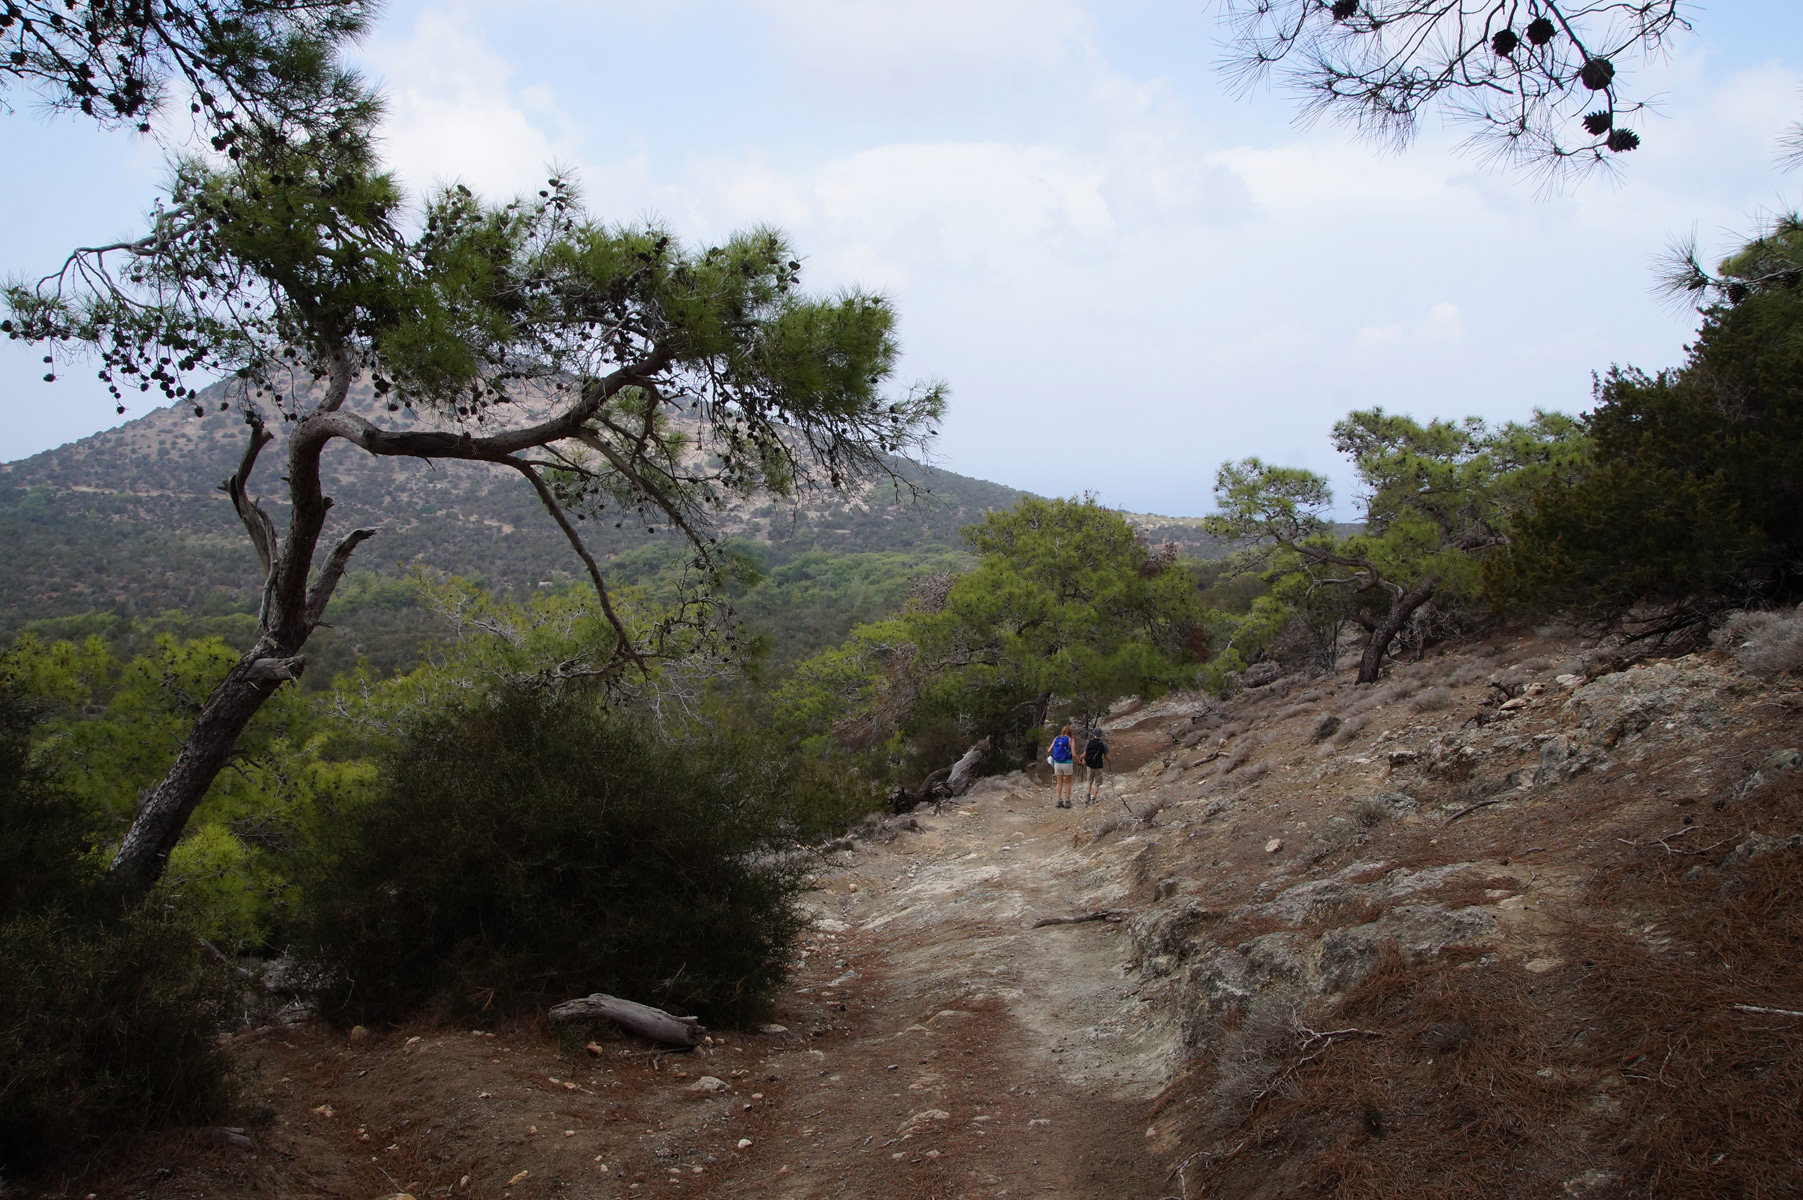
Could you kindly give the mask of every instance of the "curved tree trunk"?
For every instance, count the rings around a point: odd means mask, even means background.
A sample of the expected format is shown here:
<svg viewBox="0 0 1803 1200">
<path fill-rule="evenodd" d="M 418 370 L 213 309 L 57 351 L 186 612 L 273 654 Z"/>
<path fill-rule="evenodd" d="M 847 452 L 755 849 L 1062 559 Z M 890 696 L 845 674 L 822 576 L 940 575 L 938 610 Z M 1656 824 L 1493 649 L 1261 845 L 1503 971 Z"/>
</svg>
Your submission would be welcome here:
<svg viewBox="0 0 1803 1200">
<path fill-rule="evenodd" d="M 299 653 L 318 625 L 355 548 L 375 531 L 357 528 L 343 538 L 314 575 L 315 558 L 332 502 L 321 487 L 320 464 L 324 449 L 339 438 L 373 455 L 480 461 L 522 472 L 588 569 L 603 611 L 618 636 L 614 664 L 641 661 L 614 611 L 598 565 L 533 463 L 519 456 L 519 451 L 585 434 L 585 424 L 605 401 L 624 387 L 643 384 L 672 360 L 673 350 L 661 344 L 646 359 L 584 384 L 577 401 L 546 422 L 480 439 L 465 433 L 385 431 L 354 413 L 341 411 L 355 370 L 347 352 L 332 354 L 325 393 L 317 407 L 296 421 L 289 436 L 286 481 L 291 505 L 288 531 L 279 536 L 271 519 L 249 494 L 248 482 L 261 450 L 274 439 L 254 414 L 247 416 L 251 437 L 236 473 L 223 484 L 265 570 L 258 640 L 206 699 L 172 769 L 143 802 L 106 876 L 125 903 L 137 901 L 154 886 L 191 816 L 220 772 L 230 761 L 238 738 L 280 683 L 297 678 L 305 664 Z M 700 540 L 673 504 L 664 504 L 666 514 L 696 542 Z"/>
<path fill-rule="evenodd" d="M 297 657 L 279 654 L 267 636 L 237 662 L 204 703 L 174 765 L 140 807 L 108 871 L 108 880 L 128 901 L 143 896 L 155 884 L 190 817 L 217 776 L 229 763 L 238 739 L 254 715 L 284 680 L 297 678 L 305 662 Z"/>
<path fill-rule="evenodd" d="M 107 881 L 127 904 L 142 898 L 157 882 L 194 811 L 231 758 L 241 733 L 283 682 L 297 679 L 306 664 L 299 653 L 320 620 L 353 550 L 374 531 L 354 530 L 336 548 L 308 589 L 315 554 L 331 502 L 320 487 L 319 463 L 329 435 L 309 427 L 317 418 L 309 415 L 298 423 L 289 441 L 287 481 L 292 504 L 288 534 L 279 538 L 267 513 L 249 496 L 248 483 L 260 452 L 273 438 L 256 418 L 248 418 L 252 436 L 235 474 L 223 485 L 251 539 L 265 573 L 258 640 L 204 701 L 172 767 L 141 804 L 108 870 Z M 343 402 L 353 375 L 348 357 L 339 354 L 319 412 L 332 412 Z"/>
<path fill-rule="evenodd" d="M 1440 581 L 1439 575 L 1430 575 L 1413 589 L 1400 595 L 1394 600 L 1390 612 L 1372 633 L 1361 659 L 1357 684 L 1368 684 L 1377 682 L 1383 659 L 1391 643 L 1417 610 L 1432 597 Z"/>
</svg>

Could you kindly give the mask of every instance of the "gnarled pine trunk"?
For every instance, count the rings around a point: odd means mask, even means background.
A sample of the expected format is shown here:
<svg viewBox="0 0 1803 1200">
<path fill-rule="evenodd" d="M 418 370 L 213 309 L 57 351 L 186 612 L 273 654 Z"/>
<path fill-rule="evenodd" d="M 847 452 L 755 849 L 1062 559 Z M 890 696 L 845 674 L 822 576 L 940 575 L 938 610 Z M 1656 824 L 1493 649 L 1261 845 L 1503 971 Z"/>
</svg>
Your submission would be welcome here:
<svg viewBox="0 0 1803 1200">
<path fill-rule="evenodd" d="M 1416 611 L 1433 596 L 1441 579 L 1436 575 L 1430 575 L 1413 589 L 1396 595 L 1389 613 L 1373 631 L 1361 658 L 1357 684 L 1369 684 L 1377 681 L 1384 657 L 1393 641 Z"/>
<path fill-rule="evenodd" d="M 248 495 L 248 481 L 262 448 L 274 439 L 257 418 L 250 416 L 251 438 L 236 473 L 223 485 L 252 541 L 265 573 L 258 640 L 205 699 L 172 768 L 143 801 L 109 868 L 107 879 L 122 900 L 135 903 L 155 885 L 195 809 L 232 756 L 240 736 L 262 706 L 283 682 L 298 678 L 305 664 L 300 652 L 319 622 L 355 546 L 374 532 L 356 529 L 339 544 L 309 589 L 313 560 L 331 501 L 323 494 L 319 479 L 319 459 L 329 436 L 310 427 L 315 414 L 299 420 L 289 442 L 288 482 L 292 504 L 288 535 L 279 539 L 267 513 Z M 335 411 L 347 394 L 353 371 L 347 356 L 338 355 L 319 413 Z"/>
</svg>

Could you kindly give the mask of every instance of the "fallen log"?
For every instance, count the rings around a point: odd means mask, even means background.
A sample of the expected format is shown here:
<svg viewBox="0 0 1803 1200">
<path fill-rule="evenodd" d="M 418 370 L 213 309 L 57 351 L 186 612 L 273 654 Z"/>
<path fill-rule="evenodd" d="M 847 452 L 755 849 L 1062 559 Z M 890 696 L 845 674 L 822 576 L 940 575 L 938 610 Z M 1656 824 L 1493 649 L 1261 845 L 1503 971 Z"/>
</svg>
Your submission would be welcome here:
<svg viewBox="0 0 1803 1200">
<path fill-rule="evenodd" d="M 569 1000 L 552 1007 L 547 1015 L 554 1024 L 607 1019 L 647 1038 L 666 1044 L 686 1047 L 698 1044 L 705 1031 L 696 1017 L 677 1017 L 660 1009 L 601 993 L 595 993 L 585 997 Z"/>
<path fill-rule="evenodd" d="M 1071 925 L 1097 921 L 1117 922 L 1127 914 L 1128 910 L 1100 910 L 1080 915 L 1044 918 L 1035 922 L 1032 928 L 1060 925 Z"/>
<path fill-rule="evenodd" d="M 984 738 L 970 748 L 953 766 L 945 783 L 945 791 L 952 797 L 962 796 L 974 782 L 976 769 L 991 752 L 992 744 L 988 738 Z"/>
<path fill-rule="evenodd" d="M 987 737 L 974 745 L 951 766 L 940 768 L 927 776 L 917 788 L 897 787 L 890 797 L 892 809 L 898 815 L 922 803 L 932 801 L 939 808 L 946 798 L 962 796 L 974 782 L 976 769 L 991 752 L 992 744 Z"/>
</svg>

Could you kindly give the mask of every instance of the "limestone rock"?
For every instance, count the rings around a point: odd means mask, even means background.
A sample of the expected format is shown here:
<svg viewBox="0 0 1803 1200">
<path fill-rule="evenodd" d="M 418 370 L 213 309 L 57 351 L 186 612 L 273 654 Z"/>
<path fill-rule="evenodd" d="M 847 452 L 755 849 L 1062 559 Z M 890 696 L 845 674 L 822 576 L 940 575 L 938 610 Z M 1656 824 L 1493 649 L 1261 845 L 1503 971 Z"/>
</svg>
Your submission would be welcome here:
<svg viewBox="0 0 1803 1200">
<path fill-rule="evenodd" d="M 1724 858 L 1721 867 L 1725 870 L 1754 858 L 1777 852 L 1803 850 L 1803 835 L 1792 835 L 1788 837 L 1777 837 L 1753 832 L 1741 843 L 1733 848 Z"/>
<path fill-rule="evenodd" d="M 1212 1043 L 1219 1018 L 1231 1008 L 1242 1007 L 1258 997 L 1288 992 L 1300 1003 L 1308 999 L 1339 995 L 1365 978 L 1376 965 L 1386 945 L 1395 944 L 1412 962 L 1434 957 L 1447 948 L 1488 945 L 1500 934 L 1498 924 L 1489 910 L 1481 907 L 1452 909 L 1436 904 L 1399 906 L 1362 925 L 1332 930 L 1317 938 L 1294 930 L 1270 933 L 1232 947 L 1215 947 L 1190 962 L 1181 978 L 1180 991 L 1185 1037 L 1194 1048 Z"/>
<path fill-rule="evenodd" d="M 1254 688 L 1266 686 L 1274 682 L 1281 674 L 1281 668 L 1274 662 L 1267 661 L 1254 664 L 1239 674 L 1239 681 L 1243 687 Z"/>
<path fill-rule="evenodd" d="M 1127 922 L 1127 930 L 1142 964 L 1180 953 L 1203 926 L 1216 917 L 1190 897 L 1172 896 L 1144 909 Z M 1160 965 L 1168 969 L 1168 962 Z"/>
</svg>

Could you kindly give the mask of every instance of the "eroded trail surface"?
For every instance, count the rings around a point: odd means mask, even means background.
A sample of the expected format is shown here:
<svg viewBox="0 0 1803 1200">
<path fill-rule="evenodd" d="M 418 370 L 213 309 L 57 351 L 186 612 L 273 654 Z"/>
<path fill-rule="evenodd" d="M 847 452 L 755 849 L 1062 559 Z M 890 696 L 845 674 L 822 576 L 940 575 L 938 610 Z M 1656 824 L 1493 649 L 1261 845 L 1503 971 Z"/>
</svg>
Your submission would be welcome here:
<svg viewBox="0 0 1803 1200">
<path fill-rule="evenodd" d="M 1168 1080 L 1176 1049 L 1171 1024 L 1140 991 L 1122 928 L 1105 920 L 1034 928 L 1041 918 L 1082 916 L 1119 907 L 1133 883 L 1117 858 L 1078 857 L 1074 836 L 1085 814 L 1052 809 L 1050 793 L 1017 776 L 989 783 L 945 815 L 921 818 L 922 830 L 861 852 L 814 897 L 823 936 L 794 1002 L 845 1006 L 850 1028 L 789 1060 L 794 1081 L 786 1101 L 791 1146 L 743 1174 L 755 1194 L 790 1196 L 1159 1196 L 1163 1174 L 1144 1151 L 1148 1108 Z"/>
<path fill-rule="evenodd" d="M 664 1053 L 620 1034 L 600 1032 L 586 1049 L 540 1026 L 487 1033 L 426 1027 L 351 1037 L 316 1023 L 261 1027 L 233 1039 L 249 1102 L 269 1118 L 237 1137 L 222 1131 L 190 1132 L 148 1149 L 117 1176 L 80 1185 L 148 1199 L 224 1195 L 483 1198 L 696 1196 L 941 1198 L 968 1197 L 1160 1197 L 1167 1167 L 1147 1152 L 1147 1117 L 1178 1053 L 1168 1015 L 1139 990 L 1123 925 L 1106 920 L 1033 928 L 1036 920 L 1120 908 L 1133 885 L 1131 840 L 1110 853 L 1081 852 L 1099 810 L 1055 810 L 1049 785 L 1019 775 L 988 781 L 941 814 L 924 809 L 909 827 L 835 854 L 805 901 L 816 922 L 770 1023 L 689 1053 Z"/>
</svg>

